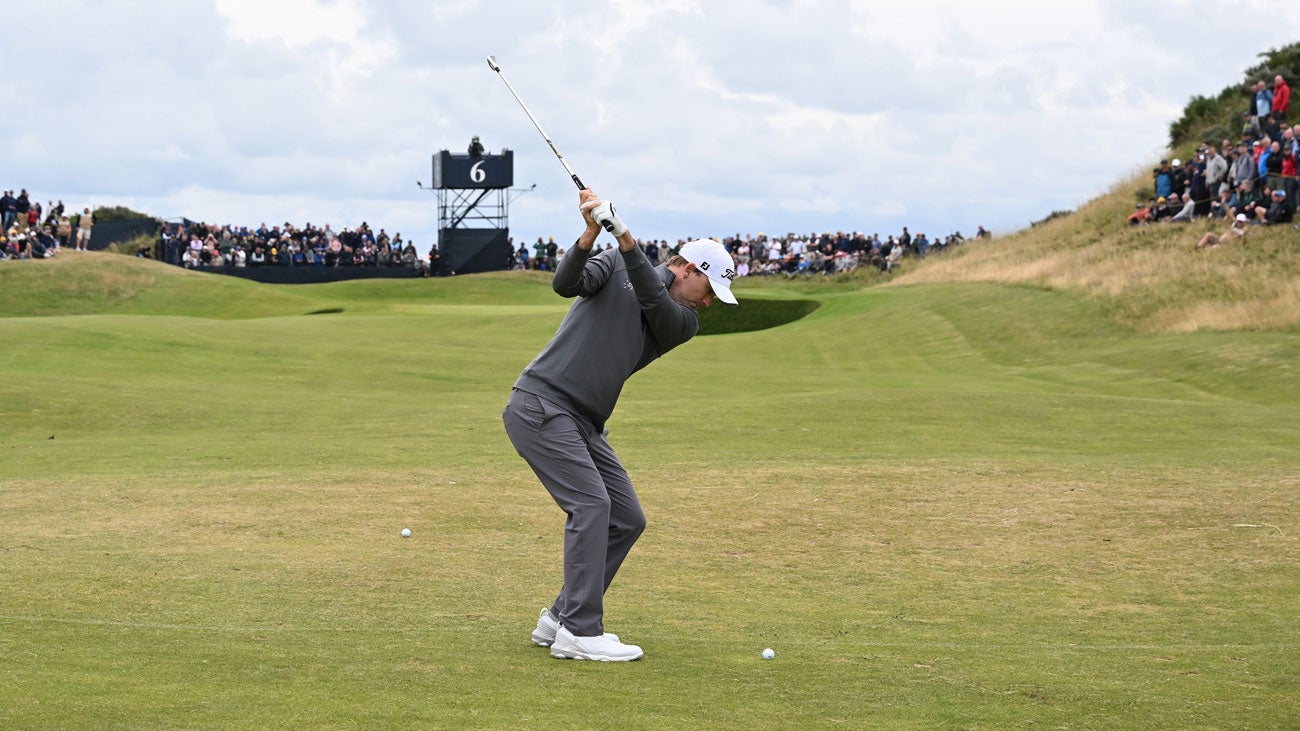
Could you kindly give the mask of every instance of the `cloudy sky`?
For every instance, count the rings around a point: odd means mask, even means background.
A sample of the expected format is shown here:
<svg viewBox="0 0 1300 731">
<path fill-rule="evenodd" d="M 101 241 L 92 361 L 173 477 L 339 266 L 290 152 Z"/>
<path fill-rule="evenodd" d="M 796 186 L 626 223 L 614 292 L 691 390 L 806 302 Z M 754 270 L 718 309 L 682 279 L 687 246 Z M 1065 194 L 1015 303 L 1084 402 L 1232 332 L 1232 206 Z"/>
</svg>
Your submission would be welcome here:
<svg viewBox="0 0 1300 731">
<path fill-rule="evenodd" d="M 516 186 L 537 188 L 513 197 L 509 226 L 516 240 L 577 234 L 576 190 L 541 138 L 484 59 L 494 54 L 509 79 L 586 184 L 617 203 L 630 228 L 643 239 L 827 230 L 971 232 L 980 224 L 1004 233 L 1087 200 L 1160 157 L 1170 124 L 1193 94 L 1213 95 L 1258 61 L 1258 53 L 1296 41 L 1300 5 L 1277 0 L 998 2 L 811 0 L 611 0 L 596 4 L 517 0 L 42 0 L 23 4 L 0 48 L 10 94 L 0 121 L 0 185 L 73 206 L 125 205 L 155 215 L 248 225 L 289 221 L 354 226 L 363 220 L 426 245 L 437 237 L 436 196 L 416 186 L 430 183 L 430 155 L 440 148 L 462 153 L 475 133 L 490 150 L 514 149 Z"/>
</svg>

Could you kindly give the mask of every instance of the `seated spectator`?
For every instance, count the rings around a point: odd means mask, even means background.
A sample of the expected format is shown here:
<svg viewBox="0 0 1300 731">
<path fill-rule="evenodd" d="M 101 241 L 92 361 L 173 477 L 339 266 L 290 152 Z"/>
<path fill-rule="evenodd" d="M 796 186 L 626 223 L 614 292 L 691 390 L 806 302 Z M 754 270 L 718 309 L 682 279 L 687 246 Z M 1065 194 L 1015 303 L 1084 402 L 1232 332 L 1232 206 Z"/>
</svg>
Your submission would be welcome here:
<svg viewBox="0 0 1300 731">
<path fill-rule="evenodd" d="M 1255 189 L 1253 180 L 1246 180 L 1239 185 L 1235 198 L 1235 205 L 1229 206 L 1229 214 L 1235 217 L 1239 213 L 1246 213 L 1249 218 L 1254 215 L 1254 209 L 1260 199 L 1258 193 Z"/>
<path fill-rule="evenodd" d="M 1210 203 L 1209 217 L 1213 219 L 1222 219 L 1229 217 L 1228 210 L 1233 197 L 1233 191 L 1229 188 L 1223 187 L 1217 198 Z"/>
<path fill-rule="evenodd" d="M 1152 214 L 1151 220 L 1157 222 L 1165 220 L 1171 217 L 1175 212 L 1169 205 L 1168 200 L 1162 196 L 1156 199 L 1156 206 Z"/>
<path fill-rule="evenodd" d="M 904 247 L 901 241 L 897 241 L 891 249 L 889 253 L 885 258 L 883 262 L 882 270 L 888 272 L 900 261 L 903 255 Z"/>
<path fill-rule="evenodd" d="M 1180 210 L 1170 217 L 1170 222 L 1190 222 L 1193 218 L 1195 207 L 1195 202 L 1191 193 L 1184 193 L 1181 197 L 1182 204 Z"/>
<path fill-rule="evenodd" d="M 1258 221 L 1266 225 L 1271 225 L 1285 223 L 1290 223 L 1293 219 L 1294 208 L 1292 203 L 1287 197 L 1284 190 L 1276 189 L 1271 192 L 1270 204 L 1266 207 L 1262 205 L 1256 206 L 1255 211 Z"/>
<path fill-rule="evenodd" d="M 1150 200 L 1147 204 L 1137 203 L 1135 212 L 1129 216 L 1127 220 L 1130 226 L 1135 226 L 1149 223 L 1153 219 L 1156 200 Z"/>
<path fill-rule="evenodd" d="M 835 254 L 835 263 L 834 270 L 836 273 L 853 271 L 857 268 L 858 262 L 858 254 L 850 254 L 843 251 L 837 251 Z"/>
<path fill-rule="evenodd" d="M 1244 239 L 1249 233 L 1249 223 L 1246 214 L 1237 214 L 1231 227 L 1220 236 L 1208 231 L 1195 246 L 1198 250 L 1212 247 L 1222 244 L 1226 244 L 1238 239 Z"/>
</svg>

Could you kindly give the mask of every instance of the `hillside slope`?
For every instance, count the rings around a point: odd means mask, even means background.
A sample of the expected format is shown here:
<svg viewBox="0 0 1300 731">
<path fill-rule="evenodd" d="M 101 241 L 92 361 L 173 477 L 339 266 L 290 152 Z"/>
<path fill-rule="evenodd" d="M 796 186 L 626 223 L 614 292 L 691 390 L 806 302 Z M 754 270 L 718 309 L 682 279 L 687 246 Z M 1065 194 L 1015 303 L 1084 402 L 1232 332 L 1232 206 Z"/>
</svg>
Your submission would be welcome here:
<svg viewBox="0 0 1300 731">
<path fill-rule="evenodd" d="M 1201 330 L 1300 330 L 1300 232 L 1290 226 L 1274 228 L 1255 227 L 1247 243 L 1197 252 L 1194 245 L 1206 231 L 1223 232 L 1227 222 L 1198 220 L 1189 224 L 1162 224 L 1133 228 L 1126 221 L 1143 180 L 1135 177 L 1081 207 L 1078 211 L 1003 238 L 970 243 L 944 257 L 914 263 L 886 286 L 959 281 L 980 281 L 1047 288 L 1080 294 L 1100 303 L 1115 321 L 1145 332 L 1187 332 Z"/>
</svg>

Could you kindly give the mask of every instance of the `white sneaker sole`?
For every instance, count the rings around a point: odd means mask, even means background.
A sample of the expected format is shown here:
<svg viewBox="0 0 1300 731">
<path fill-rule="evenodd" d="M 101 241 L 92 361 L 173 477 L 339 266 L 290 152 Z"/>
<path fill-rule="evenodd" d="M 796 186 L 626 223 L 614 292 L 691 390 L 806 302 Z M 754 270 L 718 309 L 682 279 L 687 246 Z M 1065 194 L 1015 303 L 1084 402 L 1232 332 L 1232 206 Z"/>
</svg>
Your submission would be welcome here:
<svg viewBox="0 0 1300 731">
<path fill-rule="evenodd" d="M 556 650 L 552 645 L 551 656 L 557 659 L 586 660 L 590 660 L 602 662 L 626 662 L 635 661 L 641 659 L 644 653 L 636 655 L 635 657 L 614 657 L 598 655 L 591 655 L 573 651 Z"/>
</svg>

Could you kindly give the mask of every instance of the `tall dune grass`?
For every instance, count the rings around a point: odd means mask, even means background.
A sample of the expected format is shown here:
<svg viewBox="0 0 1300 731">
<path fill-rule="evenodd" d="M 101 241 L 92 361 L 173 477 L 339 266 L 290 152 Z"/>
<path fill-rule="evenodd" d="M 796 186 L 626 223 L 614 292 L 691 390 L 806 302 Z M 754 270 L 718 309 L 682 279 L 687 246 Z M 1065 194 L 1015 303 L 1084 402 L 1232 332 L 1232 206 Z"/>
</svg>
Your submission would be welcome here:
<svg viewBox="0 0 1300 731">
<path fill-rule="evenodd" d="M 1103 304 L 1116 320 L 1143 332 L 1175 332 L 1274 329 L 1289 330 L 1300 326 L 1300 232 L 1291 226 L 1253 227 L 1248 241 L 1197 252 L 1194 244 L 1208 231 L 1221 232 L 1229 223 L 1213 221 L 1131 227 L 1126 222 L 1142 180 L 1136 177 L 1065 216 L 1003 238 L 971 243 L 951 256 L 921 262 L 894 280 L 892 284 L 980 281 L 1033 286 L 1082 294 Z"/>
</svg>

